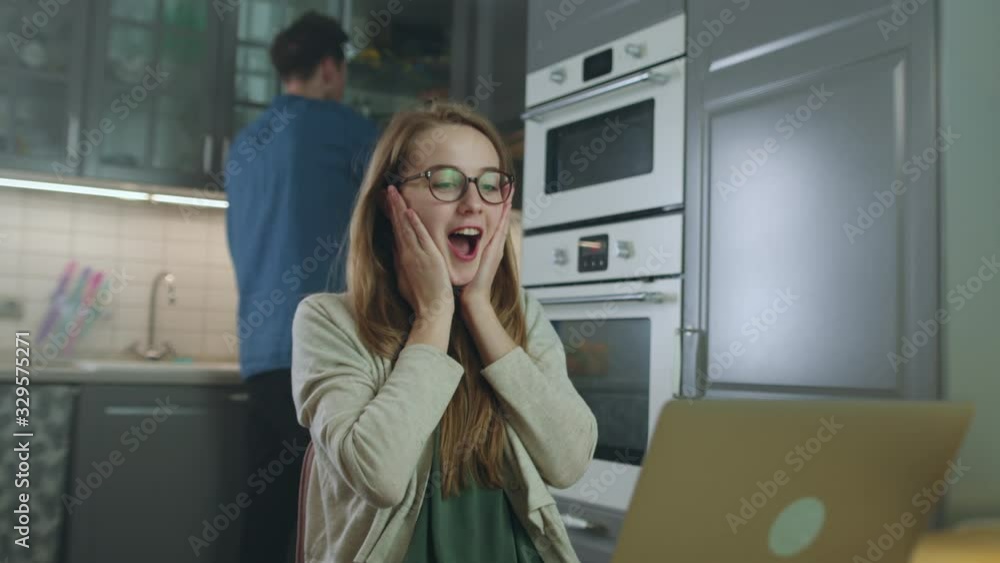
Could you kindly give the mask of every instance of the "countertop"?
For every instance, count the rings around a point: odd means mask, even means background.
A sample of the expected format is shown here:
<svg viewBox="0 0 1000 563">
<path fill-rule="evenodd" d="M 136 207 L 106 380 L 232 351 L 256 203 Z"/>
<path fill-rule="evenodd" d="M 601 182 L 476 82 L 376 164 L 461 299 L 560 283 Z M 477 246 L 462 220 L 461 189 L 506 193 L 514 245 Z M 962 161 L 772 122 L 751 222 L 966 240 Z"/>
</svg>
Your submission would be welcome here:
<svg viewBox="0 0 1000 563">
<path fill-rule="evenodd" d="M 44 367 L 32 366 L 28 367 L 31 384 L 74 384 L 161 385 L 238 385 L 242 383 L 238 364 L 230 362 L 163 362 L 110 359 L 80 360 L 54 362 Z M 0 373 L 7 372 L 12 376 L 4 378 L 4 382 L 13 384 L 14 358 L 4 358 L 0 368 Z"/>
</svg>

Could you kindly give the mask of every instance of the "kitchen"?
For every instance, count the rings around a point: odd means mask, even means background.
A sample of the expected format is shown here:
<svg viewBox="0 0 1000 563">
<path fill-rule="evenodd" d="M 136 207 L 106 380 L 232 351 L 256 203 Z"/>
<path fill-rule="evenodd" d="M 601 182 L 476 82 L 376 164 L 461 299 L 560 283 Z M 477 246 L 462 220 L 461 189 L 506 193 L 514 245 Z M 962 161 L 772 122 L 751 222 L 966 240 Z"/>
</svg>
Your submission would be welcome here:
<svg viewBox="0 0 1000 563">
<path fill-rule="evenodd" d="M 660 409 L 670 399 L 858 398 L 972 401 L 978 408 L 960 457 L 974 468 L 945 497 L 938 526 L 1000 517 L 996 361 L 999 295 L 988 266 L 997 249 L 996 98 L 996 6 L 985 0 L 807 2 L 738 0 L 602 2 L 597 0 L 434 2 L 255 0 L 202 3 L 173 0 L 43 2 L 24 0 L 0 8 L 9 44 L 0 53 L 0 329 L 32 334 L 33 357 L 32 544 L 28 558 L 13 547 L 12 525 L 2 526 L 0 556 L 17 561 L 165 560 L 237 561 L 239 516 L 213 518 L 254 487 L 243 465 L 247 396 L 237 366 L 239 341 L 258 319 L 238 318 L 237 287 L 226 238 L 224 181 L 232 139 L 281 89 L 266 53 L 274 34 L 311 8 L 341 19 L 354 49 L 343 103 L 380 124 L 405 105 L 436 96 L 460 101 L 495 122 L 517 162 L 514 209 L 523 285 L 540 301 L 566 347 L 568 372 L 598 420 L 600 435 L 593 462 L 577 485 L 555 494 L 580 561 L 609 561 Z M 326 276 L 326 257 L 285 265 L 294 280 Z M 14 433 L 14 370 L 2 389 L 4 428 Z M 3 523 L 15 509 L 15 488 L 2 488 Z M 58 316 L 81 316 L 83 331 L 59 330 Z M 53 305 L 56 298 L 90 305 L 65 314 Z M 0 355 L 14 365 L 16 339 L 4 338 Z M 12 448 L 1 459 L 5 475 L 15 475 Z M 190 536 L 208 544 L 194 551 Z"/>
</svg>

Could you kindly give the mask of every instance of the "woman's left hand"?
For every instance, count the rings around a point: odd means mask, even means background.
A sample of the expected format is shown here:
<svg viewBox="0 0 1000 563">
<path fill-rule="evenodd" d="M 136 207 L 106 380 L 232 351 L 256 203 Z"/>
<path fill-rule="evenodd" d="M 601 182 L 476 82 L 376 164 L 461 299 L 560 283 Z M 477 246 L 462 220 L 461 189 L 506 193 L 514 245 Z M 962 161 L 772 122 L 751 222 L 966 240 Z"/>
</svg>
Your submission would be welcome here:
<svg viewBox="0 0 1000 563">
<path fill-rule="evenodd" d="M 491 295 L 493 281 L 504 253 L 504 248 L 509 228 L 509 220 L 513 197 L 512 193 L 504 205 L 498 226 L 491 238 L 483 249 L 482 254 L 477 272 L 472 281 L 462 288 L 460 299 L 463 307 L 468 307 L 472 305 L 489 304 Z"/>
</svg>

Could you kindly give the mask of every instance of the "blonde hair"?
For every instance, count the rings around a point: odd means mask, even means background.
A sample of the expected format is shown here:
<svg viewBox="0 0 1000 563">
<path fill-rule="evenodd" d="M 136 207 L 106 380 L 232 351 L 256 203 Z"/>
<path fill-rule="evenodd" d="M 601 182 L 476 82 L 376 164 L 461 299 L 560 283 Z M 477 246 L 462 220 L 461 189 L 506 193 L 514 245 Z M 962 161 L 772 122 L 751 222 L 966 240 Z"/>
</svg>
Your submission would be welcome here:
<svg viewBox="0 0 1000 563">
<path fill-rule="evenodd" d="M 510 171 L 512 162 L 499 134 L 491 123 L 458 104 L 436 102 L 422 108 L 399 113 L 390 122 L 377 143 L 362 183 L 350 225 L 347 264 L 347 285 L 362 342 L 375 354 L 395 360 L 405 344 L 414 312 L 399 291 L 396 279 L 392 225 L 383 210 L 385 189 L 403 175 L 422 171 L 418 167 L 437 143 L 448 141 L 442 126 L 457 125 L 471 127 L 484 135 L 496 149 L 501 169 Z M 446 495 L 456 494 L 464 485 L 469 473 L 482 485 L 497 488 L 503 486 L 502 471 L 506 432 L 502 407 L 496 394 L 480 373 L 483 366 L 474 341 L 457 313 L 452 322 L 448 353 L 464 367 L 465 373 L 440 422 L 440 446 L 443 490 Z M 520 299 L 520 284 L 513 243 L 509 233 L 504 244 L 503 256 L 493 283 L 491 302 L 501 323 L 514 342 L 523 347 L 526 343 L 526 322 Z"/>
</svg>

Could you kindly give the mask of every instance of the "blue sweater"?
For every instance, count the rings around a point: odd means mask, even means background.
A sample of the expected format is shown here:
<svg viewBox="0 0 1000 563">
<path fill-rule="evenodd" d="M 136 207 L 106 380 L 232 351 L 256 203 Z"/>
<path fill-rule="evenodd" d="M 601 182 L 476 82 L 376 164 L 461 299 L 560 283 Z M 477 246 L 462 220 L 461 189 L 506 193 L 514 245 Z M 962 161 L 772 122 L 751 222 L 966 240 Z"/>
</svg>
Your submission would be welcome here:
<svg viewBox="0 0 1000 563">
<path fill-rule="evenodd" d="M 239 296 L 237 332 L 242 377 L 246 378 L 266 371 L 291 368 L 291 326 L 296 307 L 307 294 L 328 291 L 343 292 L 347 229 L 356 196 L 377 133 L 372 123 L 340 103 L 310 99 L 292 95 L 279 95 L 261 116 L 237 135 L 231 146 L 226 169 L 228 243 L 236 274 Z"/>
</svg>

